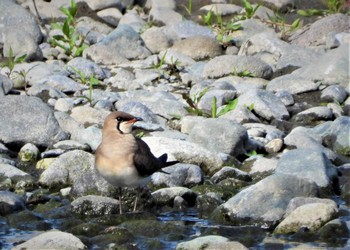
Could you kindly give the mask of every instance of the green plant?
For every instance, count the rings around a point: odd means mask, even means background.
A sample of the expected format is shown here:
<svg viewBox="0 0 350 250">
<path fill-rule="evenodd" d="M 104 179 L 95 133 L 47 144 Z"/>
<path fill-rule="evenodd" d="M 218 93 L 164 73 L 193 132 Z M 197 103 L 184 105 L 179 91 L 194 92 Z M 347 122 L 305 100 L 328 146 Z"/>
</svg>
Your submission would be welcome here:
<svg viewBox="0 0 350 250">
<path fill-rule="evenodd" d="M 200 116 L 207 116 L 209 115 L 203 112 L 198 108 L 198 104 L 201 99 L 208 91 L 210 87 L 211 86 L 207 86 L 201 91 L 197 93 L 193 96 L 192 97 L 187 94 L 186 93 L 182 94 L 183 99 L 186 101 L 189 106 L 184 108 L 190 113 L 191 114 L 192 114 Z"/>
<path fill-rule="evenodd" d="M 285 17 L 284 17 L 277 13 L 274 13 L 274 16 L 271 16 L 267 14 L 270 21 L 271 22 L 267 22 L 272 25 L 276 32 L 280 32 L 280 37 L 282 40 L 286 40 L 290 34 L 292 32 L 297 29 L 301 27 L 302 23 L 300 19 L 300 18 L 295 19 L 292 24 L 287 24 L 286 21 Z"/>
<path fill-rule="evenodd" d="M 99 84 L 99 80 L 92 74 L 88 77 L 86 77 L 84 73 L 81 71 L 73 67 L 71 67 L 77 74 L 79 77 L 77 78 L 79 82 L 85 85 L 87 85 L 89 86 L 88 95 L 78 96 L 85 99 L 89 102 L 90 106 L 92 106 L 93 100 L 92 95 L 94 86 L 100 85 Z"/>
<path fill-rule="evenodd" d="M 322 15 L 333 14 L 337 13 L 346 12 L 346 10 L 345 6 L 346 0 L 327 0 L 326 4 L 328 9 L 314 9 L 298 10 L 297 12 L 299 15 L 307 17 L 312 16 Z"/>
<path fill-rule="evenodd" d="M 214 96 L 212 100 L 211 112 L 211 116 L 212 118 L 216 118 L 225 114 L 229 112 L 230 111 L 235 109 L 238 103 L 238 99 L 237 98 L 230 101 L 229 101 L 227 105 L 224 105 L 222 109 L 218 112 L 217 111 L 217 106 L 216 104 L 217 98 Z"/>
<path fill-rule="evenodd" d="M 9 55 L 6 62 L 1 64 L 0 65 L 1 68 L 5 68 L 5 67 L 10 71 L 6 72 L 6 73 L 9 78 L 12 74 L 14 70 L 15 65 L 23 62 L 26 60 L 27 56 L 26 54 L 22 55 L 18 57 L 16 57 L 13 55 L 13 51 L 11 47 L 9 49 L 8 55 Z"/>
<path fill-rule="evenodd" d="M 260 6 L 259 4 L 254 7 L 252 6 L 248 0 L 242 0 L 242 2 L 244 10 L 244 15 L 241 17 L 244 19 L 248 19 L 252 18 L 255 14 L 257 10 Z"/>
<path fill-rule="evenodd" d="M 241 77 L 255 77 L 255 75 L 251 72 L 248 70 L 239 71 L 238 69 L 234 68 L 232 72 L 231 71 L 231 75 Z"/>
<path fill-rule="evenodd" d="M 85 37 L 77 32 L 77 22 L 75 18 L 77 11 L 77 6 L 74 0 L 71 0 L 70 7 L 66 8 L 62 6 L 58 9 L 67 16 L 63 24 L 59 23 L 53 23 L 52 28 L 61 30 L 63 34 L 55 35 L 49 40 L 52 46 L 57 46 L 63 49 L 67 55 L 75 57 L 81 56 L 83 52 L 89 45 L 85 42 Z"/>
</svg>

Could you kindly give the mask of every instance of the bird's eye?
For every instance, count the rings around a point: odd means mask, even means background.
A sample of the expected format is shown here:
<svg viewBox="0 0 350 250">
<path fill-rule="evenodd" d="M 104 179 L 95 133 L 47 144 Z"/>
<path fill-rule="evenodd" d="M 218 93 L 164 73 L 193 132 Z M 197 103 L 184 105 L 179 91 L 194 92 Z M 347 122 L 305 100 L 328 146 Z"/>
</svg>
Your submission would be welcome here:
<svg viewBox="0 0 350 250">
<path fill-rule="evenodd" d="M 116 117 L 117 121 L 121 122 L 122 120 L 123 122 L 123 118 L 121 117 L 117 117 L 117 119 Z"/>
</svg>

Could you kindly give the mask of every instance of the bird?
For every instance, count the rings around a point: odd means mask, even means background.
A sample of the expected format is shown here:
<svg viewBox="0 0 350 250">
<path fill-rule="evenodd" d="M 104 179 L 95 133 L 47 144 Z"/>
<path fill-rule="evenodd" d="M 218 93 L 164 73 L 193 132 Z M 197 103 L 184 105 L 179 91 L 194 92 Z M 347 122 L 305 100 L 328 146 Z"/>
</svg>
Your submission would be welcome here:
<svg viewBox="0 0 350 250">
<path fill-rule="evenodd" d="M 95 166 L 99 174 L 108 182 L 119 189 L 119 202 L 120 214 L 122 214 L 121 193 L 123 187 L 140 188 L 144 187 L 148 182 L 152 174 L 158 171 L 162 171 L 162 168 L 176 164 L 179 161 L 167 161 L 168 155 L 165 153 L 159 157 L 155 157 L 146 143 L 132 134 L 133 126 L 137 121 L 142 121 L 142 118 L 136 117 L 130 114 L 120 111 L 113 111 L 105 118 L 102 130 L 102 140 L 95 152 Z M 134 204 L 134 212 L 136 210 L 138 195 Z"/>
</svg>

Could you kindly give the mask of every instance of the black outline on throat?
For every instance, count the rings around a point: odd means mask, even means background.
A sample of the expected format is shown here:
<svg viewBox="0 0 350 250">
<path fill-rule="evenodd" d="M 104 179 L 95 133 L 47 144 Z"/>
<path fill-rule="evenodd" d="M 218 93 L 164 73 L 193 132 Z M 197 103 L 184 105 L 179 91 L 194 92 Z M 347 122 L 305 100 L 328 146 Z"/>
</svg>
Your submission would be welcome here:
<svg viewBox="0 0 350 250">
<path fill-rule="evenodd" d="M 117 130 L 122 134 L 124 134 L 122 130 L 121 131 L 120 126 L 121 122 L 118 122 L 117 125 Z"/>
</svg>

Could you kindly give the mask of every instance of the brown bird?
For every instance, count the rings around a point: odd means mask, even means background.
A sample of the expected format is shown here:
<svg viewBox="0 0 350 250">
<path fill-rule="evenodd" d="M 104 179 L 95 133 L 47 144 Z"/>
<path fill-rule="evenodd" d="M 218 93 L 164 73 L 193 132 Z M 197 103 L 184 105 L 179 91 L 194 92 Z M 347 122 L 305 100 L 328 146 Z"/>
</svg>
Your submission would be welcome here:
<svg viewBox="0 0 350 250">
<path fill-rule="evenodd" d="M 95 153 L 95 166 L 100 175 L 104 178 L 111 184 L 119 188 L 120 194 L 119 192 L 120 213 L 122 213 L 121 202 L 121 187 L 131 187 L 136 188 L 145 186 L 149 180 L 151 175 L 165 167 L 178 163 L 174 161 L 167 162 L 167 154 L 163 154 L 158 158 L 154 156 L 146 143 L 142 140 L 137 138 L 131 133 L 135 122 L 143 120 L 142 119 L 120 111 L 110 113 L 105 119 L 102 132 L 102 141 Z M 134 211 L 136 210 L 137 202 L 137 197 L 135 198 Z"/>
</svg>

